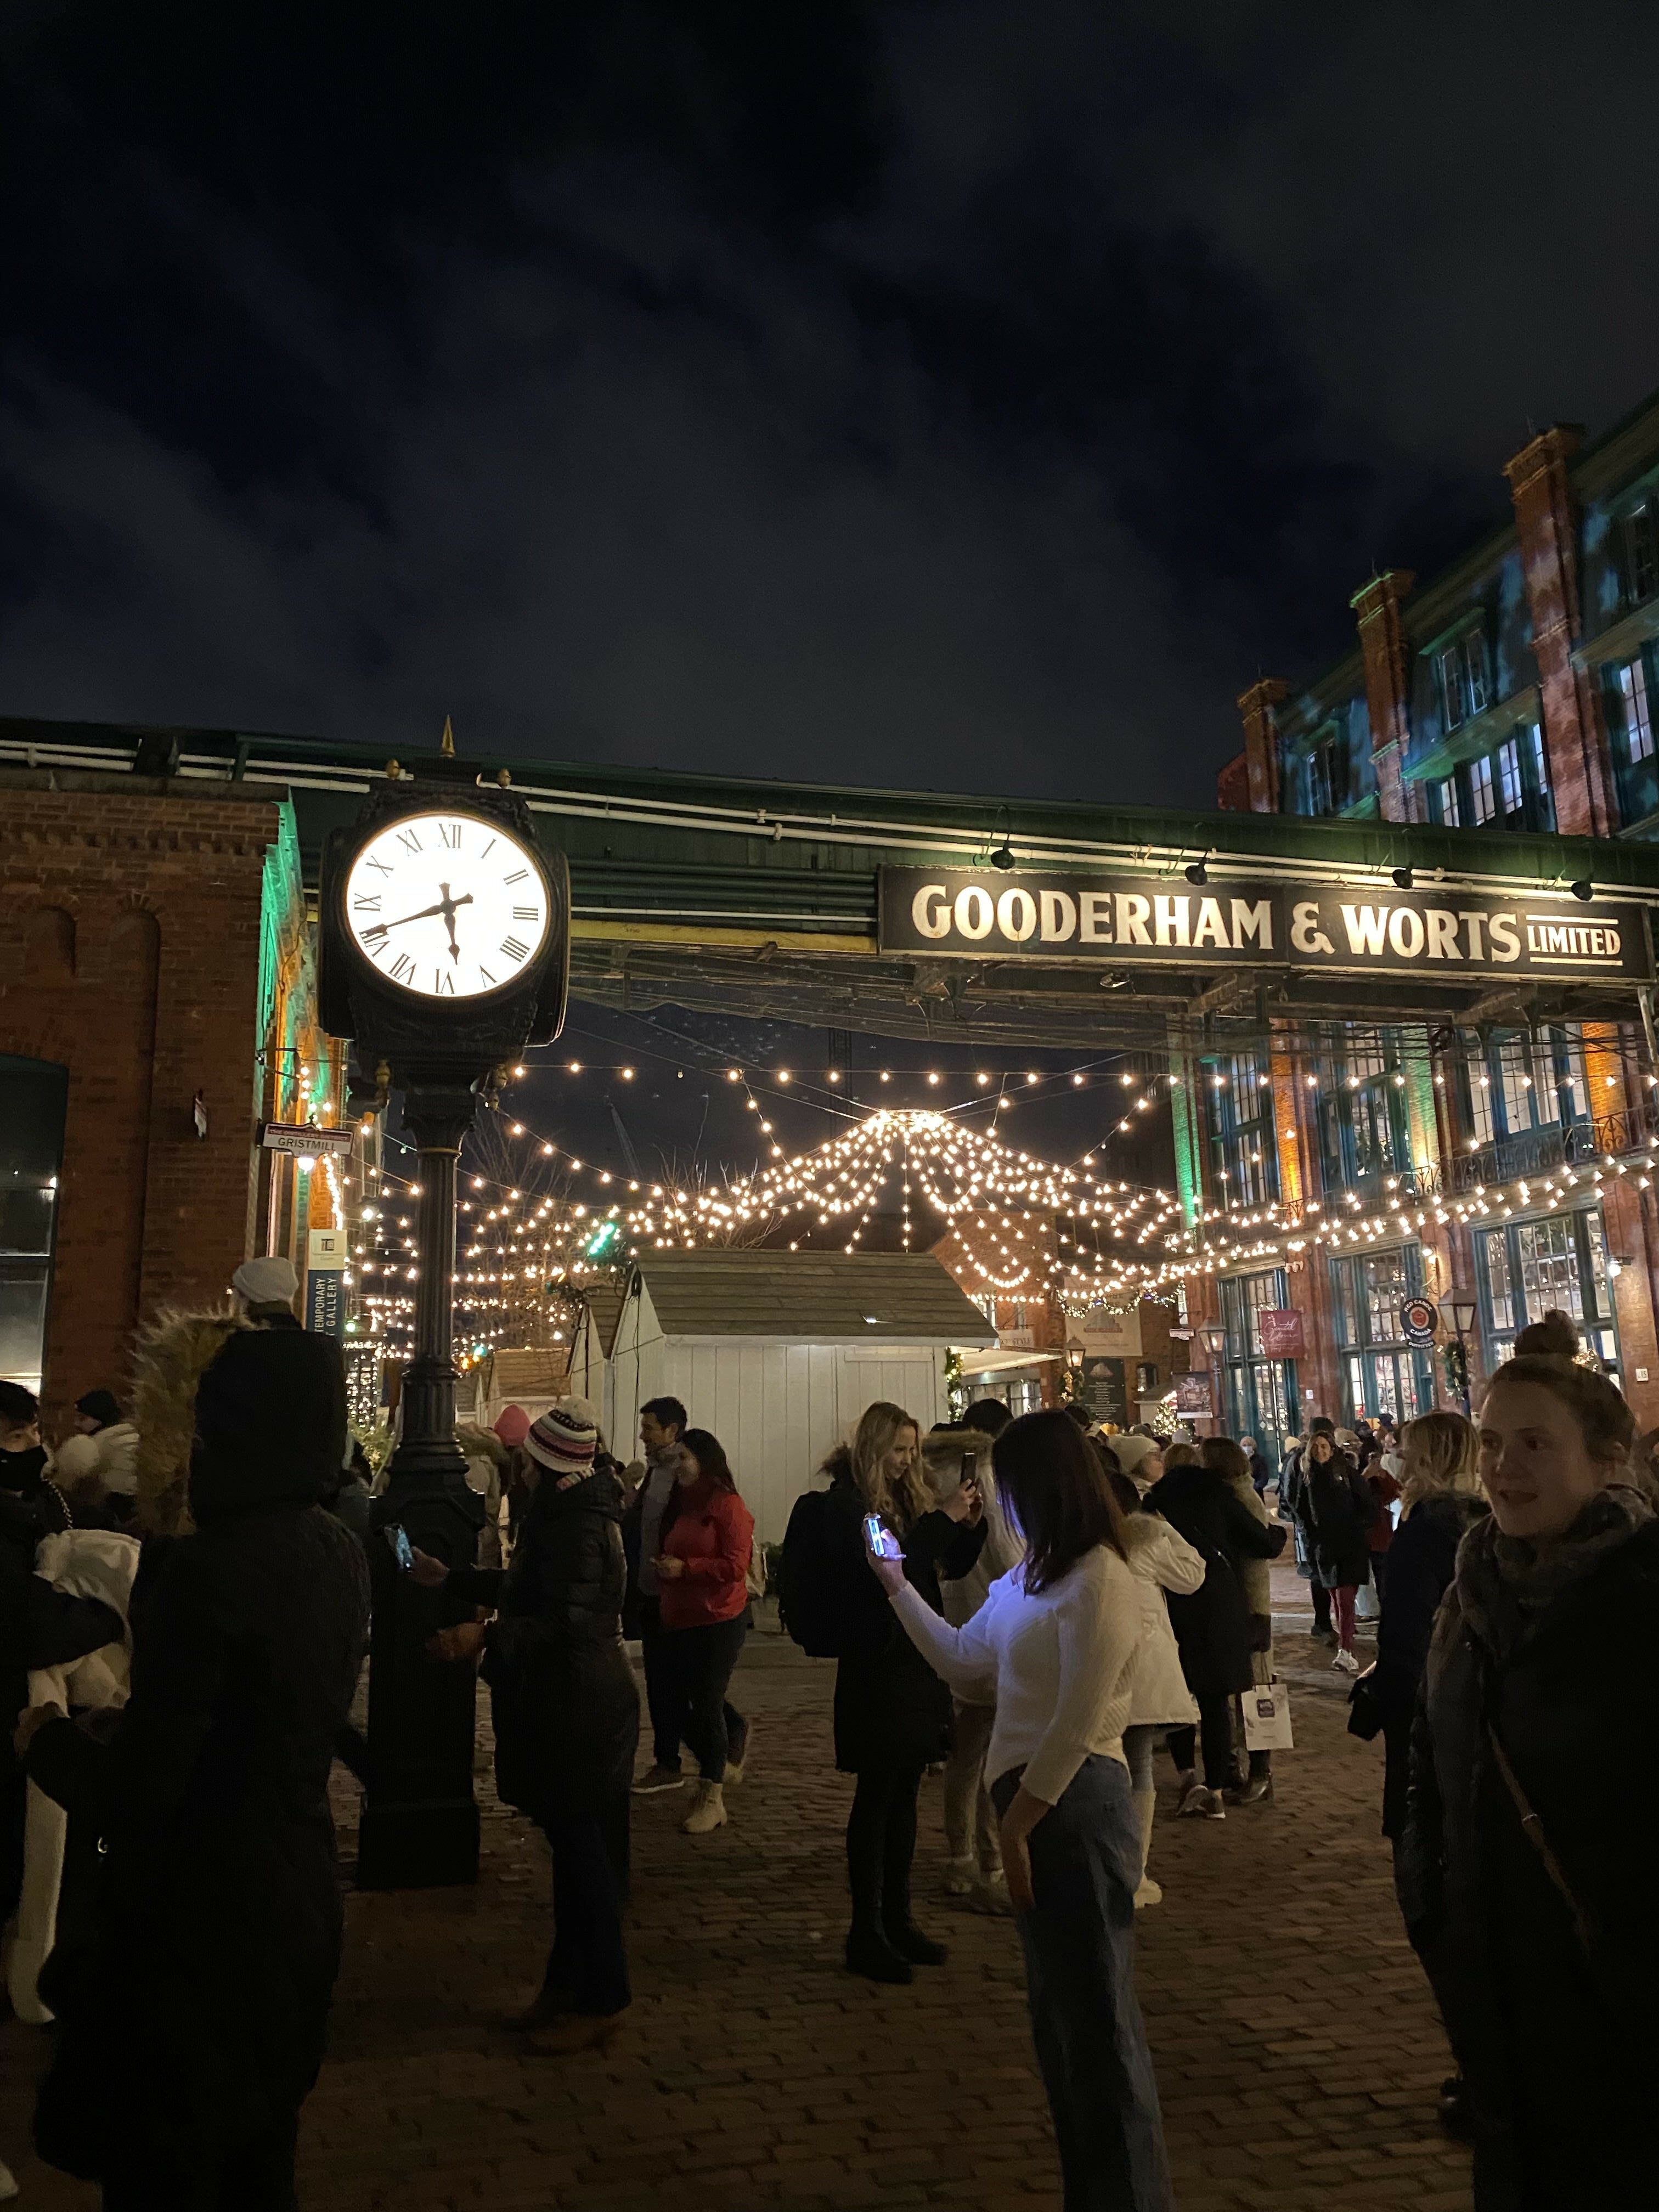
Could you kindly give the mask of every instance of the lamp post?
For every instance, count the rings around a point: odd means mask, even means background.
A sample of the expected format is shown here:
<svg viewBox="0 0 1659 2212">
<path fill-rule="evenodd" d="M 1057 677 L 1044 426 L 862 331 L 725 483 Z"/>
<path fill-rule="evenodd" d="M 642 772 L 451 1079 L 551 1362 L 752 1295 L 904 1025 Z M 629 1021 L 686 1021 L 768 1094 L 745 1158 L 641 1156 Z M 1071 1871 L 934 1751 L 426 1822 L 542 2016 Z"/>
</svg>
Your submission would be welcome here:
<svg viewBox="0 0 1659 2212">
<path fill-rule="evenodd" d="M 1227 1332 L 1224 1324 L 1214 1322 L 1204 1325 L 1201 1333 L 1208 1355 L 1211 1376 L 1212 1423 L 1219 1428 L 1223 1402 L 1220 1382 L 1227 1346 Z"/>
<path fill-rule="evenodd" d="M 1474 1328 L 1478 1310 L 1476 1301 L 1470 1293 L 1455 1289 L 1440 1300 L 1440 1311 L 1453 1328 L 1459 1347 L 1461 1393 L 1465 1417 L 1469 1417 L 1471 1410 L 1467 1344 L 1467 1335 Z"/>
</svg>

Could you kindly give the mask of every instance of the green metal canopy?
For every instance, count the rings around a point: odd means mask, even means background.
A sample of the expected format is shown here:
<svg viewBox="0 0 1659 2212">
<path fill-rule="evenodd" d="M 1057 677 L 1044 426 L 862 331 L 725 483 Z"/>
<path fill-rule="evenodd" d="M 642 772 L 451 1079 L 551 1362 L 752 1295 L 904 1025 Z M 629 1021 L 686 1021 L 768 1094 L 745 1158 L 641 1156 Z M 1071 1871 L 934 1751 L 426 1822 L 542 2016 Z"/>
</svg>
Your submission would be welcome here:
<svg viewBox="0 0 1659 2212">
<path fill-rule="evenodd" d="M 483 756 L 475 764 L 487 781 L 507 774 L 547 840 L 569 856 L 574 919 L 572 988 L 583 997 L 641 1011 L 665 1003 L 959 1043 L 1003 1042 L 1164 1051 L 1176 1028 L 1192 1042 L 1224 1030 L 1230 1043 L 1279 1025 L 1635 1018 L 1638 966 L 1649 961 L 1644 913 L 1659 904 L 1659 849 L 1643 844 L 1245 813 L 1206 813 L 717 777 Z M 307 881 L 314 891 L 322 841 L 388 769 L 382 749 L 264 733 L 0 720 L 0 765 L 52 772 L 281 782 L 293 794 Z M 878 928 L 880 871 L 902 868 L 975 872 L 994 892 L 1001 882 L 1167 883 L 1170 902 L 1186 902 L 1196 942 L 1177 933 L 1155 960 L 1113 939 L 979 945 L 883 951 Z M 1625 910 L 1623 966 L 1564 949 L 1550 972 L 1498 973 L 1466 957 L 1376 974 L 1302 958 L 1287 936 L 1296 899 L 1364 902 L 1366 918 L 1437 897 L 1451 910 L 1461 895 L 1563 920 L 1599 921 L 1609 901 Z M 1248 886 L 1284 902 L 1285 931 L 1271 957 L 1231 962 L 1196 924 L 1206 896 L 1226 904 Z"/>
</svg>

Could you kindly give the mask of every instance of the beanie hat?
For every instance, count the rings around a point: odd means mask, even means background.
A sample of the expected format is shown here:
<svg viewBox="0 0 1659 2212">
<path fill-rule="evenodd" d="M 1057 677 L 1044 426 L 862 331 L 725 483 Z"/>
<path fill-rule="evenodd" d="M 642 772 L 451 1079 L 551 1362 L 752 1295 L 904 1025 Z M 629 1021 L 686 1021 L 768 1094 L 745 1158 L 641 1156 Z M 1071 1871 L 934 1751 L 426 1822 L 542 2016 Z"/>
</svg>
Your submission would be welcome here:
<svg viewBox="0 0 1659 2212">
<path fill-rule="evenodd" d="M 596 1412 L 586 1400 L 571 1395 L 562 1398 L 529 1427 L 524 1440 L 525 1448 L 533 1460 L 553 1474 L 572 1482 L 592 1471 L 599 1437 Z"/>
<path fill-rule="evenodd" d="M 506 1407 L 494 1425 L 494 1432 L 501 1443 L 510 1449 L 523 1444 L 531 1425 L 531 1418 L 523 1407 L 514 1403 Z"/>
<path fill-rule="evenodd" d="M 121 1418 L 119 1406 L 112 1393 L 104 1389 L 94 1389 L 85 1394 L 76 1401 L 76 1408 L 77 1413 L 99 1423 L 101 1427 L 107 1427 L 119 1424 Z"/>
<path fill-rule="evenodd" d="M 283 1256 L 253 1257 L 243 1262 L 232 1275 L 232 1288 L 250 1305 L 291 1304 L 298 1287 L 298 1278 L 292 1262 Z"/>
</svg>

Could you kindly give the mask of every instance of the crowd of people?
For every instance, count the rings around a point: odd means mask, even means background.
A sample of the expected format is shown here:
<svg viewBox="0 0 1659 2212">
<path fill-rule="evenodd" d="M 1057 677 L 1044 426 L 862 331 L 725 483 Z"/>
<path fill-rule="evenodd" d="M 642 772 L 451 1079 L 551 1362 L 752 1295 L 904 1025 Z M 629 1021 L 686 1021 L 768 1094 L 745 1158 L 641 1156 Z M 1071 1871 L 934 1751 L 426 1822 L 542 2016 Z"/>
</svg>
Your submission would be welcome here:
<svg viewBox="0 0 1659 2212">
<path fill-rule="evenodd" d="M 1271 1565 L 1291 1538 L 1333 1666 L 1352 1679 L 1350 1728 L 1382 1739 L 1382 1816 L 1402 1911 L 1456 2059 L 1441 2117 L 1473 2142 L 1479 2212 L 1565 2212 L 1642 2201 L 1648 2164 L 1638 2093 L 1656 2057 L 1647 1996 L 1659 1946 L 1645 1870 L 1656 1803 L 1645 1759 L 1656 1702 L 1647 1647 L 1659 1578 L 1655 1482 L 1625 1400 L 1553 1316 L 1491 1378 L 1474 1425 L 1452 1411 L 1346 1428 L 1315 1419 L 1273 1471 L 1252 1441 L 1102 1432 L 1073 1406 L 1014 1417 L 990 1399 L 928 1431 L 901 1406 L 871 1404 L 795 1508 L 775 1568 L 783 1624 L 807 1651 L 835 1661 L 834 1759 L 854 1780 L 846 1834 L 850 1972 L 901 1987 L 947 1960 L 915 1875 L 920 1793 L 936 1773 L 946 1844 L 939 1894 L 1015 1923 L 1069 2212 L 1167 2212 L 1174 2202 L 1153 2066 L 1134 1989 L 1134 1917 L 1163 1897 L 1151 1869 L 1158 1747 L 1173 1760 L 1176 1817 L 1210 1822 L 1273 1801 L 1272 1752 L 1251 1745 L 1244 1713 L 1275 1680 Z M 16 1725 L 4 1752 L 4 1889 L 14 2006 L 53 2028 L 34 2129 L 44 2157 L 100 2183 L 106 2206 L 291 2207 L 298 2113 L 318 2072 L 342 1935 L 327 1771 L 346 1750 L 368 1629 L 371 1472 L 348 1432 L 338 1355 L 295 1325 L 276 1276 L 241 1282 L 239 1314 L 172 1319 L 147 1339 L 131 1419 L 106 1390 L 88 1392 L 53 1453 L 27 1391 L 0 1384 L 0 1653 Z M 491 1694 L 499 1795 L 544 1834 L 552 1860 L 553 1938 L 539 1985 L 509 2024 L 548 2057 L 608 2045 L 633 2001 L 626 1930 L 634 1800 L 687 1788 L 693 1844 L 723 1827 L 756 1741 L 730 1690 L 763 1578 L 752 1517 L 720 1440 L 666 1396 L 640 1409 L 641 1460 L 622 1465 L 581 1399 L 507 1415 L 466 1453 L 492 1510 L 476 1553 L 447 1561 L 414 1550 L 408 1572 L 465 1615 L 431 1639 L 436 1659 L 479 1668 Z M 1376 1662 L 1362 1671 L 1355 1639 L 1363 1595 L 1376 1616 Z M 641 1703 L 628 1647 L 639 1639 L 649 1754 L 639 1771 Z"/>
</svg>

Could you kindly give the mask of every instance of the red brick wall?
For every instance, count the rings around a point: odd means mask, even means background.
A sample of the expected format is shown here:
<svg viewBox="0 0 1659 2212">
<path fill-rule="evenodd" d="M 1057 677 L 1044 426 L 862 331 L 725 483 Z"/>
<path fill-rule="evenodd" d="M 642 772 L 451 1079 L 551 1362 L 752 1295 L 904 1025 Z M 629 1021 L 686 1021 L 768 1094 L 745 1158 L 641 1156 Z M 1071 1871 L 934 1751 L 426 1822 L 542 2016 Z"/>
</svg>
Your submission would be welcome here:
<svg viewBox="0 0 1659 2212">
<path fill-rule="evenodd" d="M 218 1301 L 251 1244 L 261 902 L 264 853 L 277 835 L 277 794 L 265 788 L 0 771 L 0 1051 L 66 1066 L 70 1076 L 56 1253 L 43 1388 L 49 1426 L 59 1426 L 72 1400 L 91 1387 L 124 1388 L 133 1327 L 160 1306 Z M 191 1106 L 197 1091 L 206 1092 L 210 1133 L 197 1138 Z"/>
</svg>

